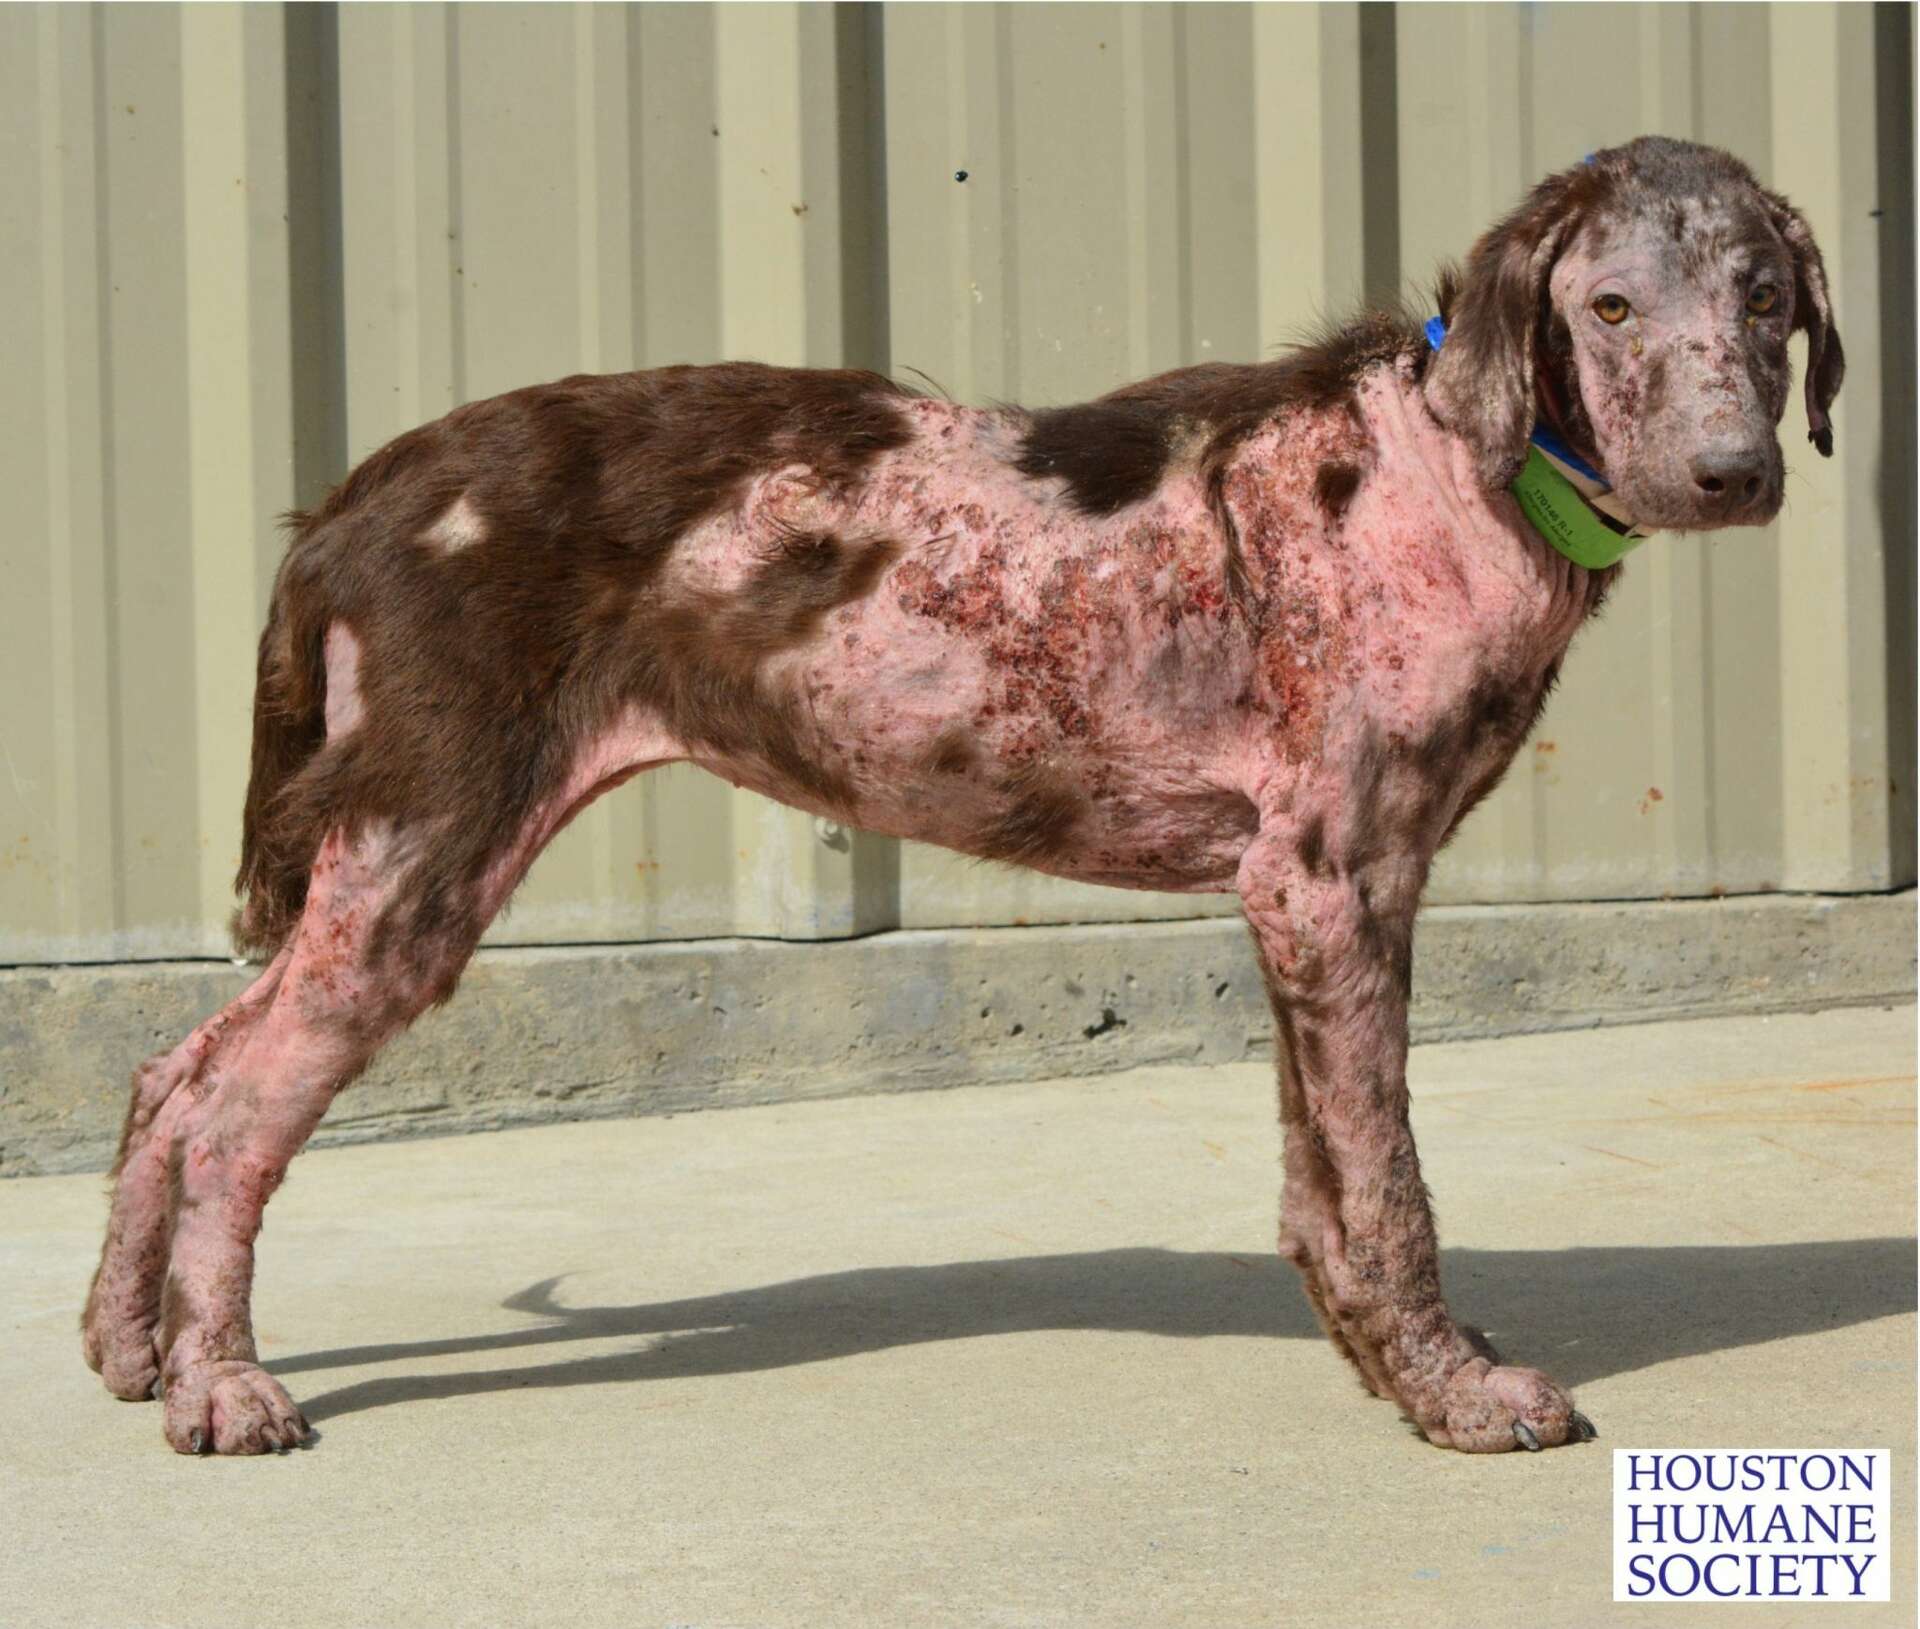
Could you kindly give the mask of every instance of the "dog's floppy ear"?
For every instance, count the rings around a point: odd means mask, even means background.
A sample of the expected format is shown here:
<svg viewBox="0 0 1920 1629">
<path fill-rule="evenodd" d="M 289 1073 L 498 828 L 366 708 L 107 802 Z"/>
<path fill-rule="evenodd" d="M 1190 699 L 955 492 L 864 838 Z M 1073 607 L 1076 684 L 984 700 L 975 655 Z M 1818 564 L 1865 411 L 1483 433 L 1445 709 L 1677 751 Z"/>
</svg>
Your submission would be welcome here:
<svg viewBox="0 0 1920 1629">
<path fill-rule="evenodd" d="M 1536 409 L 1535 354 L 1552 266 L 1568 234 L 1573 215 L 1567 175 L 1546 179 L 1520 208 L 1480 238 L 1471 252 L 1447 320 L 1445 343 L 1429 364 L 1423 385 L 1427 405 L 1441 425 L 1473 446 L 1482 485 L 1489 491 L 1508 487 L 1525 462 Z"/>
<path fill-rule="evenodd" d="M 1779 194 L 1765 193 L 1774 226 L 1784 240 L 1793 259 L 1796 287 L 1792 329 L 1805 331 L 1808 337 L 1808 356 L 1804 386 L 1808 438 L 1823 456 L 1832 456 L 1834 439 L 1828 413 L 1843 381 L 1845 363 L 1839 336 L 1834 326 L 1823 260 L 1806 217 Z"/>
</svg>

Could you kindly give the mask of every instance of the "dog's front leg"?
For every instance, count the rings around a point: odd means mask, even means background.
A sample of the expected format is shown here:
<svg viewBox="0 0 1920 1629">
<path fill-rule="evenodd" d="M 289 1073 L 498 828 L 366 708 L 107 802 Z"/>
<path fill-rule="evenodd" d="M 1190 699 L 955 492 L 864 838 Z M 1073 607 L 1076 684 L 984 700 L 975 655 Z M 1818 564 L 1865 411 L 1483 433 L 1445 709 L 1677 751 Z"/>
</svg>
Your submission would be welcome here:
<svg viewBox="0 0 1920 1629">
<path fill-rule="evenodd" d="M 1396 1402 L 1435 1444 L 1481 1452 L 1555 1445 L 1593 1432 L 1565 1391 L 1535 1370 L 1503 1366 L 1482 1336 L 1455 1323 L 1442 1297 L 1435 1228 L 1409 1121 L 1405 1070 L 1412 925 L 1426 866 L 1402 859 L 1349 874 L 1308 846 L 1263 833 L 1243 859 L 1238 883 L 1280 1029 L 1280 1106 L 1285 1142 L 1281 1250 L 1303 1273 L 1309 1298 L 1333 1341 L 1375 1392 Z"/>
</svg>

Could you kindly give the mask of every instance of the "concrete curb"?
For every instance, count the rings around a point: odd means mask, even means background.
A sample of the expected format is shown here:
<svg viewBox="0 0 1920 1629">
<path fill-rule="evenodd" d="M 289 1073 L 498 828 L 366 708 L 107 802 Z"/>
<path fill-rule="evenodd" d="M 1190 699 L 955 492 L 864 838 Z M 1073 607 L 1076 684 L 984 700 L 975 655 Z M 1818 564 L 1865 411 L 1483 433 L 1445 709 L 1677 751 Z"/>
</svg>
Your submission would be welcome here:
<svg viewBox="0 0 1920 1629">
<path fill-rule="evenodd" d="M 1235 919 L 1177 923 L 895 932 L 852 941 L 802 944 L 744 940 L 482 951 L 450 1007 L 421 1021 L 337 1104 L 316 1141 L 335 1143 L 805 1098 L 1102 1073 L 1150 1064 L 1229 1062 L 1271 1050 L 1270 1017 L 1244 929 Z M 1915 894 L 1868 896 L 1756 896 L 1712 901 L 1435 907 L 1421 917 L 1412 1022 L 1416 1042 L 1693 1017 L 1875 1004 L 1915 994 Z M 170 1045 L 244 986 L 250 973 L 222 962 L 0 969 L 0 1176 L 104 1169 L 113 1155 L 131 1066 Z"/>
</svg>

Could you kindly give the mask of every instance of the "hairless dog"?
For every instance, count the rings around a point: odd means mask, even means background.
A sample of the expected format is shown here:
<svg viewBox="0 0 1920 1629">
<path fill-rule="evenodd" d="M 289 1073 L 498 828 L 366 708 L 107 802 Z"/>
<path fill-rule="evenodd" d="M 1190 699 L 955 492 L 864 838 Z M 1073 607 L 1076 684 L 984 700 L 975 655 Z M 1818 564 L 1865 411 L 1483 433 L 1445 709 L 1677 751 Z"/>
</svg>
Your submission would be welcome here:
<svg viewBox="0 0 1920 1629">
<path fill-rule="evenodd" d="M 1284 1158 L 1280 1239 L 1336 1349 L 1435 1443 L 1473 1452 L 1551 1446 L 1593 1434 L 1565 1391 L 1538 1370 L 1507 1365 L 1442 1300 L 1434 1225 L 1409 1122 L 1405 1070 L 1413 919 L 1433 855 L 1516 755 L 1582 622 L 1596 611 L 1638 533 L 1766 524 L 1781 505 L 1789 331 L 1805 331 L 1809 436 L 1825 454 L 1843 365 L 1819 254 L 1803 216 L 1722 151 L 1646 137 L 1547 179 L 1440 281 L 1438 324 L 1376 312 L 1270 364 L 1192 366 L 1057 410 L 966 409 L 865 373 L 737 364 L 568 379 L 468 405 L 383 447 L 294 528 L 261 641 L 236 940 L 267 963 L 245 994 L 134 1075 L 105 1247 L 83 1319 L 85 1356 L 117 1397 L 162 1399 L 166 1440 L 180 1452 L 254 1453 L 303 1441 L 306 1421 L 258 1361 L 249 1310 L 262 1209 L 333 1098 L 415 1015 L 450 996 L 479 936 L 554 833 L 596 796 L 643 770 L 679 760 L 833 820 L 1103 885 L 1239 894 L 1278 1018 Z"/>
</svg>

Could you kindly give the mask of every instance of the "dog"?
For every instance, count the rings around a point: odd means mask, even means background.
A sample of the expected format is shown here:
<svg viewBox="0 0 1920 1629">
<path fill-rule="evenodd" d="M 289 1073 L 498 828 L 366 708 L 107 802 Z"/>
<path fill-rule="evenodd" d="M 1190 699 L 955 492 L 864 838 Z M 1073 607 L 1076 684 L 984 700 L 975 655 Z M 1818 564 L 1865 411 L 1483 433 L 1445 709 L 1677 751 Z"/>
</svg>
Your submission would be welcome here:
<svg viewBox="0 0 1920 1629">
<path fill-rule="evenodd" d="M 1434 1225 L 1407 1114 L 1407 1012 L 1415 912 L 1433 856 L 1499 779 L 1539 715 L 1569 645 L 1644 532 L 1766 524 L 1781 506 L 1789 332 L 1805 332 L 1808 436 L 1825 455 L 1844 364 L 1819 251 L 1804 217 L 1728 153 L 1648 136 L 1547 178 L 1439 281 L 1437 322 L 1375 312 L 1271 363 L 1186 367 L 1069 408 L 971 410 L 866 373 L 733 364 L 569 379 L 466 405 L 374 452 L 312 513 L 296 516 L 260 648 L 235 941 L 267 963 L 248 991 L 134 1076 L 104 1249 L 83 1316 L 84 1355 L 117 1397 L 162 1399 L 165 1439 L 181 1453 L 285 1450 L 309 1434 L 288 1393 L 260 1367 L 249 1316 L 254 1244 L 265 1204 L 335 1095 L 416 1015 L 449 996 L 480 935 L 550 838 L 591 800 L 647 768 L 689 760 L 735 784 L 851 825 L 1109 886 L 1239 894 L 1278 1021 L 1284 1162 L 1280 1240 L 1335 1348 L 1435 1444 L 1473 1452 L 1554 1446 L 1596 1434 L 1565 1391 L 1536 1369 L 1507 1365 L 1442 1299 Z"/>
</svg>

